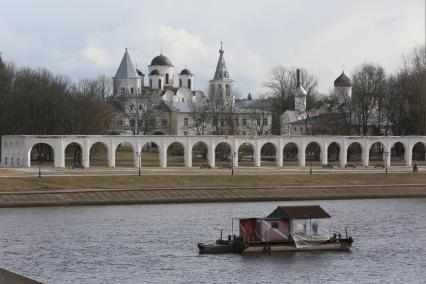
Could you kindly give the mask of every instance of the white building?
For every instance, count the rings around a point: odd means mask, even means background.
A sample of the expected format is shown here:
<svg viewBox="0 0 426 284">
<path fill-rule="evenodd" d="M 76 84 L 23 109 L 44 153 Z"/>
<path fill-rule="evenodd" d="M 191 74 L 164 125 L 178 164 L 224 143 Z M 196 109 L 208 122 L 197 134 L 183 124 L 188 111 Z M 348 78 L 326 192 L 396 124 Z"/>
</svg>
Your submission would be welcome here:
<svg viewBox="0 0 426 284">
<path fill-rule="evenodd" d="M 250 107 L 255 105 L 256 100 L 236 100 L 235 90 L 235 81 L 231 79 L 225 62 L 223 46 L 219 51 L 219 58 L 213 78 L 209 83 L 208 95 L 201 90 L 194 90 L 194 74 L 186 67 L 175 76 L 175 67 L 169 58 L 162 54 L 155 57 L 148 66 L 148 81 L 145 83 L 145 76 L 141 70 L 135 68 L 127 50 L 125 52 L 116 74 L 113 78 L 113 84 L 114 102 L 120 114 L 117 118 L 114 128 L 112 132 L 116 134 L 138 134 L 191 135 L 210 134 L 209 132 L 201 133 L 194 126 L 194 111 L 201 109 L 209 102 L 217 102 L 222 105 L 228 104 L 232 114 L 232 134 L 248 135 L 269 134 L 272 123 L 272 113 L 260 113 Z M 146 116 L 147 108 L 155 108 L 155 115 L 151 114 L 150 128 L 144 127 Z M 155 105 L 148 105 L 146 105 L 155 101 Z"/>
</svg>

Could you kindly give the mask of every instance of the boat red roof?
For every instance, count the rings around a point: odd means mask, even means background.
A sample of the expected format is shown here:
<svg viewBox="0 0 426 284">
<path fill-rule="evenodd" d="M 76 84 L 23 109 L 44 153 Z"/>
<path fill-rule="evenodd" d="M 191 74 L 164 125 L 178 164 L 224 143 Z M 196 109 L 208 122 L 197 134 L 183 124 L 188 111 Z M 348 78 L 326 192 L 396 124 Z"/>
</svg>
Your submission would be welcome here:
<svg viewBox="0 0 426 284">
<path fill-rule="evenodd" d="M 318 205 L 311 206 L 280 206 L 271 213 L 267 218 L 288 219 L 320 219 L 331 218 L 331 216 L 323 209 Z"/>
</svg>

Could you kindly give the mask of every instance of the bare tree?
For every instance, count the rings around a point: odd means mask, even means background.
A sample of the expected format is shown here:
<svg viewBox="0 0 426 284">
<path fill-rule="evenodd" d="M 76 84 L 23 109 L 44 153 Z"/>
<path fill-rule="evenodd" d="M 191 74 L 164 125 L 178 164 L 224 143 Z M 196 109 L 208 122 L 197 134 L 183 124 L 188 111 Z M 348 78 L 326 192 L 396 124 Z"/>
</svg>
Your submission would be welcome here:
<svg viewBox="0 0 426 284">
<path fill-rule="evenodd" d="M 247 101 L 248 105 L 246 107 L 250 115 L 251 120 L 254 122 L 251 127 L 253 127 L 258 135 L 266 135 L 271 134 L 272 130 L 272 122 L 269 118 L 271 117 L 272 113 L 273 99 L 269 98 L 262 94 L 258 99 Z"/>
<path fill-rule="evenodd" d="M 383 106 L 382 105 L 383 97 L 386 85 L 386 75 L 384 69 L 379 65 L 369 63 L 365 63 L 356 69 L 352 77 L 353 81 L 353 102 L 355 110 L 354 115 L 358 128 L 359 134 L 366 135 L 368 132 L 368 126 L 374 119 L 375 125 L 381 126 L 381 118 Z M 371 116 L 376 115 L 375 119 Z"/>
<path fill-rule="evenodd" d="M 159 115 L 160 97 L 155 94 L 149 94 L 144 92 L 137 94 L 126 94 L 122 99 L 122 105 L 126 119 L 128 123 L 128 128 L 132 133 L 134 135 L 147 135 L 157 128 L 157 118 Z"/>
<path fill-rule="evenodd" d="M 273 133 L 280 133 L 280 118 L 281 114 L 290 109 L 294 109 L 294 92 L 297 86 L 297 67 L 290 68 L 280 65 L 271 69 L 271 79 L 263 84 L 264 88 L 266 89 L 265 94 L 274 99 L 273 110 Z M 305 69 L 301 67 L 301 78 L 302 84 L 308 94 L 307 101 L 307 106 L 308 110 L 312 108 L 315 103 L 318 92 L 317 90 L 318 84 L 318 80 Z"/>
</svg>

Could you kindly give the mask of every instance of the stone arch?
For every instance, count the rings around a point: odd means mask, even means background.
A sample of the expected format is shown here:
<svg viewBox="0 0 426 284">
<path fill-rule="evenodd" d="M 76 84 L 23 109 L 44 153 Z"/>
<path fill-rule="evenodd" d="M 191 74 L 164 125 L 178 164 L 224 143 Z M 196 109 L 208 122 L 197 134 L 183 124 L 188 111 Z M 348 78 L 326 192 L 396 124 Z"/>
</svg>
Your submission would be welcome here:
<svg viewBox="0 0 426 284">
<path fill-rule="evenodd" d="M 357 142 L 352 142 L 347 148 L 346 152 L 347 156 L 347 163 L 345 166 L 353 168 L 357 167 L 362 166 L 363 152 L 364 151 L 361 143 Z"/>
<path fill-rule="evenodd" d="M 118 167 L 134 167 L 135 163 L 135 160 L 136 150 L 132 143 L 126 141 L 122 141 L 124 142 L 119 143 L 115 149 L 115 166 Z"/>
<path fill-rule="evenodd" d="M 53 146 L 49 143 L 44 142 L 42 143 L 37 143 L 31 146 L 28 151 L 28 157 L 27 155 L 28 161 L 28 166 L 31 167 L 34 165 L 45 167 L 53 167 L 54 165 L 55 151 Z"/>
<path fill-rule="evenodd" d="M 319 142 L 315 141 L 311 141 L 306 145 L 305 150 L 305 160 L 308 164 L 309 162 L 309 166 L 321 166 L 321 154 L 322 150 L 321 145 Z"/>
<path fill-rule="evenodd" d="M 287 167 L 288 166 L 298 166 L 299 164 L 299 159 L 300 149 L 298 145 L 294 142 L 290 142 L 286 144 L 283 149 L 283 165 Z"/>
<path fill-rule="evenodd" d="M 385 155 L 386 147 L 383 143 L 379 141 L 375 141 L 369 145 L 368 151 L 369 155 L 368 157 L 369 161 L 369 165 L 376 167 L 385 167 Z"/>
<path fill-rule="evenodd" d="M 261 166 L 267 166 L 272 167 L 277 166 L 277 146 L 272 142 L 268 142 L 263 144 L 260 151 L 261 155 Z"/>
<path fill-rule="evenodd" d="M 82 145 L 78 142 L 73 141 L 69 143 L 64 147 L 64 157 L 65 167 L 74 168 L 82 168 L 84 167 L 83 160 L 83 149 Z"/>
<path fill-rule="evenodd" d="M 336 142 L 331 142 L 327 147 L 327 160 L 328 164 L 330 164 L 334 166 L 339 166 L 340 158 L 340 153 L 342 150 L 342 148 L 340 144 Z"/>
<path fill-rule="evenodd" d="M 254 167 L 255 165 L 255 160 L 254 162 L 255 154 L 255 146 L 253 143 L 249 142 L 244 142 L 239 145 L 238 150 L 238 162 L 239 166 L 246 167 Z"/>
<path fill-rule="evenodd" d="M 394 166 L 404 166 L 406 163 L 406 153 L 407 149 L 406 144 L 400 141 L 396 141 L 391 145 L 390 150 L 390 164 Z"/>
<path fill-rule="evenodd" d="M 425 165 L 426 157 L 426 145 L 424 142 L 420 142 L 415 143 L 411 151 L 412 151 L 412 158 L 413 164 L 421 165 Z"/>
<path fill-rule="evenodd" d="M 192 166 L 195 167 L 200 167 L 207 166 L 209 163 L 208 157 L 209 157 L 210 150 L 208 144 L 202 141 L 197 141 L 199 142 L 194 143 L 191 150 L 192 152 Z"/>
<path fill-rule="evenodd" d="M 109 163 L 108 162 L 109 152 L 110 150 L 107 143 L 103 142 L 99 141 L 101 142 L 96 142 L 91 145 L 89 149 L 89 166 L 92 167 L 108 167 Z"/>
<path fill-rule="evenodd" d="M 167 163 L 168 167 L 185 167 L 185 150 L 186 152 L 185 146 L 183 143 L 176 141 L 169 144 L 166 149 L 167 153 Z"/>
<path fill-rule="evenodd" d="M 151 141 L 146 143 L 141 147 L 140 154 L 140 166 L 143 167 L 160 167 L 160 148 L 157 143 Z M 138 164 L 139 166 L 139 161 Z"/>
<path fill-rule="evenodd" d="M 233 152 L 232 145 L 225 141 L 223 141 L 216 144 L 215 149 L 215 155 L 216 167 L 223 168 L 228 168 L 232 167 L 232 158 Z"/>
</svg>

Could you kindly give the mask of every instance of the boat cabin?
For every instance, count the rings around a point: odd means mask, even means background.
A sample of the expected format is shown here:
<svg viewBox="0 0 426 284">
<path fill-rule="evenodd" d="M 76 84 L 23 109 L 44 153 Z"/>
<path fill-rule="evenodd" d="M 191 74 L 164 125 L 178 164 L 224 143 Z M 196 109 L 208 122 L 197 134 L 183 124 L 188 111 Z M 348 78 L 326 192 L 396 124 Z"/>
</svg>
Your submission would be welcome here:
<svg viewBox="0 0 426 284">
<path fill-rule="evenodd" d="M 316 205 L 314 206 L 279 206 L 270 214 L 265 218 L 249 218 L 239 219 L 239 226 L 240 236 L 244 241 L 275 242 L 289 242 L 291 238 L 294 240 L 304 239 L 303 240 L 315 238 L 319 239 L 328 238 L 329 233 L 325 226 L 320 225 L 320 220 L 332 218 L 324 209 L 317 205 Z"/>
</svg>

